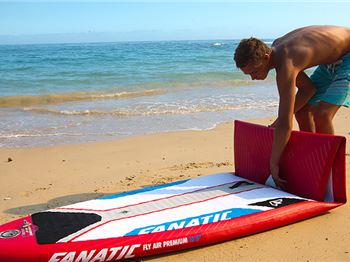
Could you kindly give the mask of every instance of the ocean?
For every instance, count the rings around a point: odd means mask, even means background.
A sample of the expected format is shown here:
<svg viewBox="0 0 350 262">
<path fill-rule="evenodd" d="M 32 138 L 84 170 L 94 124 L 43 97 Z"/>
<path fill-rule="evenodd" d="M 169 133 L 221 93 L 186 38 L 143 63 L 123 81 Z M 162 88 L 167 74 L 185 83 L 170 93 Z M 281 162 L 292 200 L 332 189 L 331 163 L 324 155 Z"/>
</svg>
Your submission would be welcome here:
<svg viewBox="0 0 350 262">
<path fill-rule="evenodd" d="M 235 67 L 233 60 L 233 54 L 239 40 L 208 40 L 204 41 L 169 41 L 63 44 L 0 45 L 0 147 L 32 147 L 82 143 L 113 140 L 137 135 L 182 130 L 204 130 L 212 128 L 223 122 L 271 116 L 277 114 L 278 96 L 273 74 L 264 81 L 252 81 Z"/>
</svg>

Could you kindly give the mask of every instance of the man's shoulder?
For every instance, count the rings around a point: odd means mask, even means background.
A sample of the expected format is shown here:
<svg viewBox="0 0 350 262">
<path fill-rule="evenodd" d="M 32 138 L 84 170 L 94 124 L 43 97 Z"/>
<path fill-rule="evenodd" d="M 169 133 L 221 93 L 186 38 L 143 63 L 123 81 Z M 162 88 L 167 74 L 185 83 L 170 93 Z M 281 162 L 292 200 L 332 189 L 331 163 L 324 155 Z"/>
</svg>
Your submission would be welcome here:
<svg viewBox="0 0 350 262">
<path fill-rule="evenodd" d="M 283 69 L 293 70 L 300 71 L 306 68 L 313 53 L 313 49 L 308 46 L 302 44 L 298 45 L 297 43 L 291 42 L 280 43 L 280 44 L 273 47 L 274 53 L 274 62 L 276 70 Z"/>
</svg>

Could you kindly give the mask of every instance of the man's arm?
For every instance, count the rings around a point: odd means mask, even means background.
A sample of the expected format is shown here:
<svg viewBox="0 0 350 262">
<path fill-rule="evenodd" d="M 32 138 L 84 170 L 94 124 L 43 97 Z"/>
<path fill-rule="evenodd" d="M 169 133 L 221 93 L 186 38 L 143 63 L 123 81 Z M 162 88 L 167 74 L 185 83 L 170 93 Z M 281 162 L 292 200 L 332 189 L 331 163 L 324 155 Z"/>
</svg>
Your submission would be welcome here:
<svg viewBox="0 0 350 262">
<path fill-rule="evenodd" d="M 280 99 L 279 102 L 278 121 L 275 126 L 271 157 L 270 160 L 270 168 L 271 174 L 275 182 L 278 186 L 283 188 L 286 182 L 279 177 L 279 162 L 282 154 L 289 140 L 291 134 L 293 123 L 293 119 L 295 100 L 297 71 L 292 65 L 285 64 L 282 68 L 277 71 L 277 75 L 276 77 Z"/>
<path fill-rule="evenodd" d="M 298 112 L 301 108 L 303 108 L 314 94 L 315 94 L 316 90 L 315 86 L 305 72 L 301 71 L 298 75 L 296 79 L 296 85 L 298 88 L 297 94 L 296 95 L 294 109 L 294 113 Z M 273 127 L 277 126 L 278 118 L 269 126 L 269 127 Z"/>
<path fill-rule="evenodd" d="M 294 113 L 298 112 L 299 110 L 305 106 L 310 99 L 315 93 L 316 89 L 310 78 L 309 78 L 305 72 L 301 71 L 298 75 L 296 79 L 296 86 L 298 87 L 298 91 L 296 95 L 294 111 Z"/>
</svg>

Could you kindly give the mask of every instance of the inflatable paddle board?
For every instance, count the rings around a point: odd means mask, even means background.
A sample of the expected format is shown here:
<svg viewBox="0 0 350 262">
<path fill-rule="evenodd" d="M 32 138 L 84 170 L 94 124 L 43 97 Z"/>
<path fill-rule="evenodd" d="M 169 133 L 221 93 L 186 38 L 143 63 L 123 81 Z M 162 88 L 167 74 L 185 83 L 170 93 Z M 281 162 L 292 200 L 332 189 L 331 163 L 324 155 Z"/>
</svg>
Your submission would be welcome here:
<svg viewBox="0 0 350 262">
<path fill-rule="evenodd" d="M 236 121 L 235 128 L 235 160 L 236 172 L 215 174 L 132 191 L 61 207 L 33 214 L 0 226 L 0 261 L 27 261 L 74 262 L 113 261 L 141 257 L 206 245 L 275 228 L 325 212 L 346 202 L 345 187 L 345 141 L 344 137 L 319 135 L 299 132 L 293 132 L 291 141 L 282 159 L 282 175 L 288 182 L 287 192 L 265 185 L 269 177 L 268 166 L 273 134 L 273 130 L 269 128 Z M 291 163 L 298 160 L 298 164 Z"/>
</svg>

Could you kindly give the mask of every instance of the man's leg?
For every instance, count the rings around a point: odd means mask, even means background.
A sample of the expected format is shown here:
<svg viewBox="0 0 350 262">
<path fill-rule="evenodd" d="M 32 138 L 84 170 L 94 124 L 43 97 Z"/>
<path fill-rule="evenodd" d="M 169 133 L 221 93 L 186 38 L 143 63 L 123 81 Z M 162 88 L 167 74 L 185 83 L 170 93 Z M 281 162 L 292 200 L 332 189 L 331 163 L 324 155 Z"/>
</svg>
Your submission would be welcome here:
<svg viewBox="0 0 350 262">
<path fill-rule="evenodd" d="M 295 114 L 296 119 L 298 123 L 300 131 L 311 132 L 315 132 L 315 123 L 313 118 L 313 114 L 314 106 L 310 104 L 307 104 L 297 112 Z"/>
<path fill-rule="evenodd" d="M 315 106 L 313 114 L 314 116 L 315 126 L 317 134 L 318 133 L 330 134 L 334 134 L 334 129 L 332 121 L 334 117 L 338 110 L 339 110 L 340 106 L 321 101 Z"/>
</svg>

